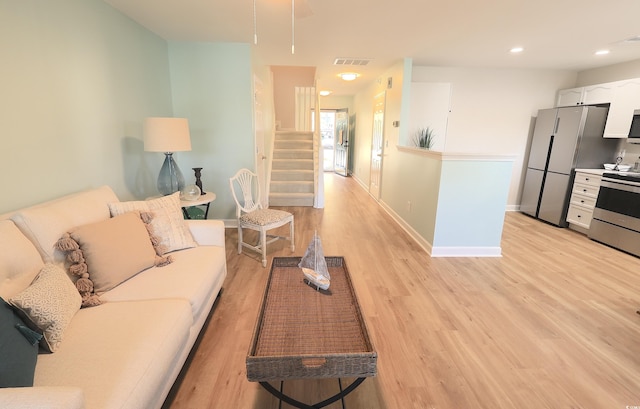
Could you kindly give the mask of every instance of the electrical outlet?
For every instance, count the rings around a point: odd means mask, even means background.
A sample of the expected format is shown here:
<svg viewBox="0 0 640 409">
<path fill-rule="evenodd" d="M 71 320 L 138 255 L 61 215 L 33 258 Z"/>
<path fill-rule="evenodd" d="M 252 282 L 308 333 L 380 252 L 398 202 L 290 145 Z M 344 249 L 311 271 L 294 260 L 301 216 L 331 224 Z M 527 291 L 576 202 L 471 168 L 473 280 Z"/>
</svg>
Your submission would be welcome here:
<svg viewBox="0 0 640 409">
<path fill-rule="evenodd" d="M 411 212 L 412 208 L 412 204 L 411 201 L 408 201 L 407 204 L 407 211 L 410 212 Z"/>
</svg>

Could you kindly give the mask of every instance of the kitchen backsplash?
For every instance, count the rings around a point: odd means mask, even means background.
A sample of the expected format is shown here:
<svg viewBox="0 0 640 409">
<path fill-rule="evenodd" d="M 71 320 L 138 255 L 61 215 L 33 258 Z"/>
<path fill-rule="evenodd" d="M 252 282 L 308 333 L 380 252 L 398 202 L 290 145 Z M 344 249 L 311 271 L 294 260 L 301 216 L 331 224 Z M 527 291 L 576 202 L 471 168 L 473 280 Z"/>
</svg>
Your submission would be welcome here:
<svg viewBox="0 0 640 409">
<path fill-rule="evenodd" d="M 633 165 L 639 159 L 640 155 L 640 144 L 631 144 L 626 142 L 626 139 L 621 139 L 618 147 L 618 151 L 625 150 L 625 156 L 623 162 L 624 164 L 628 164 Z M 615 163 L 615 158 L 613 158 L 611 163 Z"/>
</svg>

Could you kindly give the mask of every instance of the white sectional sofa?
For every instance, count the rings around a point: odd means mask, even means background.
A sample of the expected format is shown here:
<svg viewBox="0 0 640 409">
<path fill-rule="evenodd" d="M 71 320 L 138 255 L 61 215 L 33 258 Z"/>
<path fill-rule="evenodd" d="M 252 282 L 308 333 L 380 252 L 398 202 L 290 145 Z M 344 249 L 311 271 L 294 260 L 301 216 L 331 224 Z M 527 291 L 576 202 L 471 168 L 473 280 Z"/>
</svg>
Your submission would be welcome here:
<svg viewBox="0 0 640 409">
<path fill-rule="evenodd" d="M 183 220 L 197 245 L 167 253 L 174 261 L 162 267 L 152 266 L 132 275 L 114 287 L 99 294 L 101 305 L 77 309 L 64 329 L 60 342 L 53 353 L 39 351 L 32 387 L 14 387 L 0 388 L 0 408 L 63 408 L 110 409 L 115 408 L 139 409 L 160 408 L 176 379 L 213 306 L 227 273 L 223 222 L 211 220 Z M 69 259 L 55 245 L 63 235 L 81 226 L 91 226 L 112 218 L 109 206 L 119 202 L 113 191 L 107 186 L 72 195 L 0 216 L 0 296 L 10 304 L 32 288 L 32 283 L 47 264 L 65 268 L 65 277 L 72 284 L 78 278 L 69 272 Z M 112 260 L 118 262 L 118 254 L 112 254 Z M 90 275 L 93 266 L 88 261 Z"/>
</svg>

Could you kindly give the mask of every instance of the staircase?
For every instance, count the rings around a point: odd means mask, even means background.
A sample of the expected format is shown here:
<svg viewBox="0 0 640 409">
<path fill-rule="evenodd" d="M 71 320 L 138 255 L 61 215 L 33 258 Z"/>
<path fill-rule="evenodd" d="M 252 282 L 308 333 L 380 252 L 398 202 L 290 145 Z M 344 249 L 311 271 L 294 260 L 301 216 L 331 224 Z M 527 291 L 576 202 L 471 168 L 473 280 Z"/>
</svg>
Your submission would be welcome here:
<svg viewBox="0 0 640 409">
<path fill-rule="evenodd" d="M 314 177 L 313 132 L 283 131 L 277 131 L 275 137 L 269 197 L 269 206 L 314 206 Z"/>
</svg>

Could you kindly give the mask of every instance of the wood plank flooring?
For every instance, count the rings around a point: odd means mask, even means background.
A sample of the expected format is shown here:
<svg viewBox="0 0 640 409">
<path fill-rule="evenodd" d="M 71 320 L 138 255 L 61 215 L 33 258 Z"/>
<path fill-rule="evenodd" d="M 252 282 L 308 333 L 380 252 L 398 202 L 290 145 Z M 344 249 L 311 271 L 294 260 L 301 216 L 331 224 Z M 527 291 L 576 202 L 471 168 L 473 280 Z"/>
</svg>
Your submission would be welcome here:
<svg viewBox="0 0 640 409">
<path fill-rule="evenodd" d="M 378 377 L 368 379 L 345 400 L 347 409 L 383 409 L 546 408 L 623 409 L 640 405 L 640 314 L 640 259 L 602 245 L 568 229 L 556 228 L 515 212 L 507 213 L 502 242 L 503 258 L 430 258 L 354 180 L 326 173 L 326 209 L 284 208 L 295 214 L 297 256 L 301 256 L 315 229 L 322 238 L 326 256 L 345 256 L 378 357 Z M 279 404 L 257 384 L 246 380 L 245 359 L 269 268 L 262 269 L 258 255 L 237 255 L 236 229 L 226 229 L 228 275 L 224 288 L 189 364 L 164 405 L 168 409 L 230 408 L 275 409 Z M 285 392 L 312 404 L 336 392 L 338 386 L 335 380 L 285 382 Z M 285 241 L 270 246 L 269 257 L 292 255 Z M 337 402 L 327 408 L 342 407 Z"/>
</svg>

